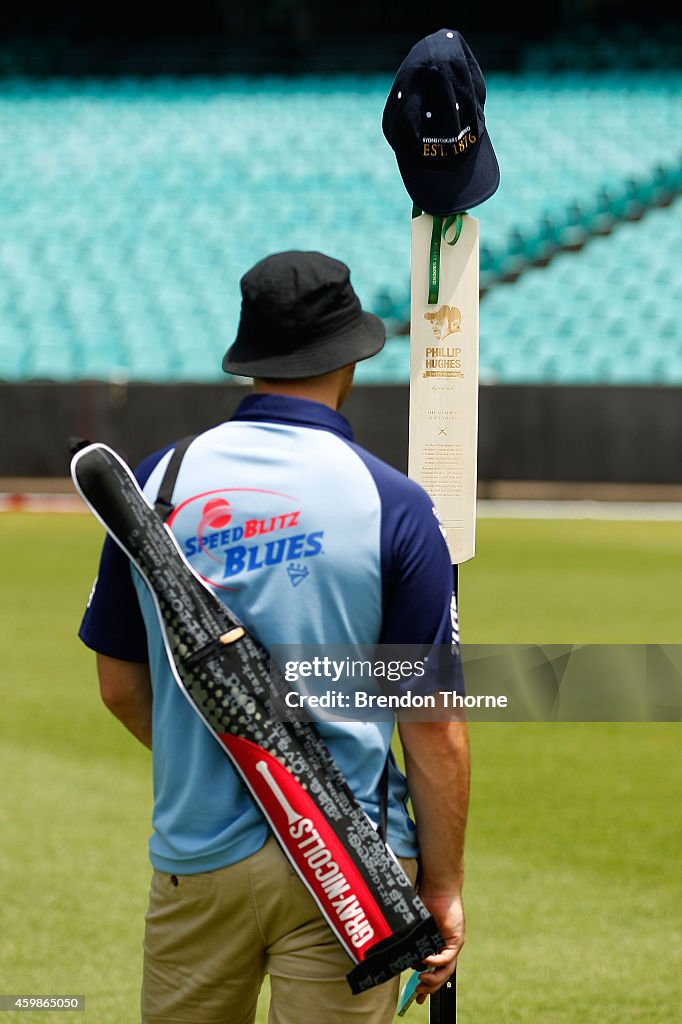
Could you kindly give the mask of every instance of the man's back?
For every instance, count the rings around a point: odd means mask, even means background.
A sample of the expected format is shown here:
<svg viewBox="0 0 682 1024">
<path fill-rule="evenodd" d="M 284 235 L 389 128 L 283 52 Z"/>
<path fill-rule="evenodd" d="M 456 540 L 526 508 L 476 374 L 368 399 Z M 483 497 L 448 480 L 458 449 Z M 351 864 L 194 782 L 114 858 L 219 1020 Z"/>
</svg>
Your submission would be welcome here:
<svg viewBox="0 0 682 1024">
<path fill-rule="evenodd" d="M 179 471 L 173 498 L 175 508 L 168 521 L 192 567 L 209 583 L 267 648 L 282 643 L 377 643 L 381 629 L 381 505 L 374 479 L 350 443 L 344 418 L 318 403 L 273 396 L 252 396 L 240 404 L 236 418 L 200 435 L 190 446 Z M 152 470 L 145 488 L 149 497 L 155 496 L 170 453 Z"/>
<path fill-rule="evenodd" d="M 251 396 L 242 402 L 234 418 L 196 437 L 184 455 L 173 492 L 174 509 L 167 521 L 191 565 L 267 649 L 279 644 L 451 643 L 450 586 L 445 546 L 426 494 L 403 476 L 353 444 L 350 426 L 340 414 L 317 402 L 269 394 Z M 170 672 L 152 598 L 141 578 L 132 573 L 145 630 L 133 625 L 139 611 L 130 599 L 128 633 L 146 634 L 146 649 L 136 656 L 149 660 L 153 685 L 154 833 L 150 841 L 151 862 L 161 871 L 190 873 L 212 870 L 249 856 L 265 842 L 268 828 L 224 757 L 189 707 Z M 365 811 L 378 822 L 380 778 L 390 750 L 391 722 L 326 723 L 317 726 Z M 388 839 L 395 852 L 405 858 L 416 854 L 413 825 L 405 809 L 405 779 L 390 761 Z M 80 634 L 88 643 L 117 656 L 106 644 L 107 611 L 96 595 Z M 171 455 L 171 450 L 148 457 L 137 474 L 150 501 L 155 501 Z M 114 555 L 120 576 L 122 556 Z"/>
</svg>

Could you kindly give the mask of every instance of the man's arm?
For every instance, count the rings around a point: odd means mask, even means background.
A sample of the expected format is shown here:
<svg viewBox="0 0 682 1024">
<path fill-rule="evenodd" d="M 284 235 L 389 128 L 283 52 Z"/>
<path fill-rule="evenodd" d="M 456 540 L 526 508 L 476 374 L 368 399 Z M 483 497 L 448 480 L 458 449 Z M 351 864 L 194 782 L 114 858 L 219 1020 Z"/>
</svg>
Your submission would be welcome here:
<svg viewBox="0 0 682 1024">
<path fill-rule="evenodd" d="M 143 744 L 151 750 L 152 744 L 152 689 L 148 664 L 121 660 L 97 653 L 97 668 L 101 696 L 104 703 L 120 722 Z"/>
<path fill-rule="evenodd" d="M 423 975 L 416 991 L 419 1003 L 445 983 L 455 969 L 457 956 L 464 942 L 464 916 L 462 900 L 464 839 L 468 808 L 470 767 L 467 727 L 464 721 L 436 722 L 401 721 L 398 726 L 405 757 L 407 782 L 416 821 L 421 860 L 420 896 L 437 923 L 446 944 L 441 952 L 424 960 L 434 971 Z"/>
</svg>

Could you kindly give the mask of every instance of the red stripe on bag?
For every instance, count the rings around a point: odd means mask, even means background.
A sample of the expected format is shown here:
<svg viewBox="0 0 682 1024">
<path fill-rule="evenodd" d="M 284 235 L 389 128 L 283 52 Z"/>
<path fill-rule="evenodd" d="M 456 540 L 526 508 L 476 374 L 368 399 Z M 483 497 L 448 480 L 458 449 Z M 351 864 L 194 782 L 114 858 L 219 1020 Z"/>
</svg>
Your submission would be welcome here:
<svg viewBox="0 0 682 1024">
<path fill-rule="evenodd" d="M 286 848 L 301 877 L 316 899 L 325 917 L 352 959 L 361 961 L 373 945 L 392 935 L 392 931 L 366 883 L 341 842 L 312 799 L 283 764 L 252 741 L 230 734 L 221 734 L 219 738 L 232 757 L 267 816 L 275 832 Z"/>
</svg>

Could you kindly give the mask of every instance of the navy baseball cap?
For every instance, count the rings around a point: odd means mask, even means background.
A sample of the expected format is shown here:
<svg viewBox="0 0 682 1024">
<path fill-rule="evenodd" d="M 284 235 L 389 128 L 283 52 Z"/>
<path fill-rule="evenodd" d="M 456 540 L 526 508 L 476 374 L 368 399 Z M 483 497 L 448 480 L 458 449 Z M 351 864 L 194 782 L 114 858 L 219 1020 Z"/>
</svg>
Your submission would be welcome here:
<svg viewBox="0 0 682 1024">
<path fill-rule="evenodd" d="M 484 110 L 486 88 L 479 64 L 459 31 L 444 28 L 424 38 L 414 45 L 398 69 L 383 112 L 382 126 L 385 137 L 393 149 L 406 190 L 415 204 L 423 211 L 435 215 L 446 215 L 463 211 L 480 204 L 493 195 L 500 183 L 499 166 L 485 126 Z"/>
</svg>

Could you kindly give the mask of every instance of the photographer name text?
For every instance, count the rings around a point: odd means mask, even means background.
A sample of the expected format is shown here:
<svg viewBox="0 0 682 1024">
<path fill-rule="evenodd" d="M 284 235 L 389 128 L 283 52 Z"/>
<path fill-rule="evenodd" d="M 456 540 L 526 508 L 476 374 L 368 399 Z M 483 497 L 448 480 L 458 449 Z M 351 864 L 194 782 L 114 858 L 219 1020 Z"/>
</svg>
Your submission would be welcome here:
<svg viewBox="0 0 682 1024">
<path fill-rule="evenodd" d="M 338 690 L 329 690 L 320 694 L 304 694 L 293 691 L 288 692 L 284 698 L 285 704 L 292 709 L 314 708 L 346 710 L 371 709 L 403 710 L 407 709 L 508 708 L 508 697 L 504 695 L 468 695 L 453 691 L 440 691 L 430 694 L 419 694 L 408 690 L 404 693 L 391 695 L 370 693 L 358 690 L 349 693 Z"/>
</svg>

